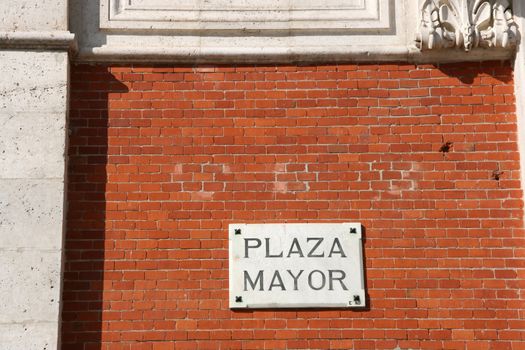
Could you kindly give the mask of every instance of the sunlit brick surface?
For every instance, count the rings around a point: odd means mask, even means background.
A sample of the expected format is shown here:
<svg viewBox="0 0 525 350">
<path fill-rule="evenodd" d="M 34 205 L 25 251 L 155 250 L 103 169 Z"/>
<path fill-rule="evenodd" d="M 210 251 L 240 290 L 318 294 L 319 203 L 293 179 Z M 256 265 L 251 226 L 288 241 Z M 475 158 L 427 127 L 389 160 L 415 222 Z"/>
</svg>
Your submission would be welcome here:
<svg viewBox="0 0 525 350">
<path fill-rule="evenodd" d="M 524 238 L 512 71 L 509 63 L 491 62 L 482 64 L 422 65 L 386 64 L 374 65 L 209 67 L 73 66 L 71 97 L 68 200 L 62 346 L 63 350 L 286 349 L 524 349 Z M 228 309 L 228 259 L 227 228 L 229 223 L 342 222 L 361 222 L 365 229 L 365 269 L 369 309 L 232 311 Z"/>
</svg>

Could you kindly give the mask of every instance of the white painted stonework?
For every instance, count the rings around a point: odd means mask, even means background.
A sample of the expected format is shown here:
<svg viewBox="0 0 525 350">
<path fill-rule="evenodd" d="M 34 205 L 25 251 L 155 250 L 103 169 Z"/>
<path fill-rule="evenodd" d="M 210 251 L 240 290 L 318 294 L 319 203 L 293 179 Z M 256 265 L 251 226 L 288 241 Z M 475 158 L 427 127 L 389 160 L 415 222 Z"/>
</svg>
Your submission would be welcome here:
<svg viewBox="0 0 525 350">
<path fill-rule="evenodd" d="M 361 225 L 356 223 L 344 223 L 340 224 L 230 224 L 229 229 L 229 284 L 230 308 L 307 308 L 334 307 L 341 308 L 366 306 L 364 282 Z"/>
</svg>

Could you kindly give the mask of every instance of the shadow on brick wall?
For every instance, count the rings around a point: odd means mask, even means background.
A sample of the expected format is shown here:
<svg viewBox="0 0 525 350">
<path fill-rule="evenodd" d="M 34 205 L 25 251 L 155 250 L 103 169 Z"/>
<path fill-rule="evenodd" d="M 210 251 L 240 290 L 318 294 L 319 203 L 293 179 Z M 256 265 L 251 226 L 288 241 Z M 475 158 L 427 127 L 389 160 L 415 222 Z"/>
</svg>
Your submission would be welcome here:
<svg viewBox="0 0 525 350">
<path fill-rule="evenodd" d="M 492 62 L 469 62 L 438 65 L 434 67 L 438 69 L 445 75 L 452 79 L 456 79 L 463 84 L 489 85 L 501 83 L 507 84 L 512 81 L 512 67 L 505 61 L 494 61 Z M 446 84 L 454 86 L 454 82 L 453 81 Z"/>
<path fill-rule="evenodd" d="M 105 66 L 92 66 L 77 70 L 73 69 L 71 78 L 72 94 L 70 99 L 67 196 L 68 204 L 65 245 L 65 256 L 62 316 L 62 332 L 61 341 L 63 350 L 86 350 L 101 349 L 103 297 L 103 286 L 106 228 L 106 202 L 105 195 L 107 184 L 108 138 L 108 94 L 128 92 L 127 87 L 115 79 Z"/>
</svg>

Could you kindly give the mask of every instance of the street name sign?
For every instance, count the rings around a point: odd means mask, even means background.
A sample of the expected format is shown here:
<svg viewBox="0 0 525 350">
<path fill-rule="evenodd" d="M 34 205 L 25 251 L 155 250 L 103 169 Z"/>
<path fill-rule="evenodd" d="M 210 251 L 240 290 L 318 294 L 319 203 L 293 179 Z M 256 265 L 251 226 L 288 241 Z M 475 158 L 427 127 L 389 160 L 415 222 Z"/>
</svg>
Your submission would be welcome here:
<svg viewBox="0 0 525 350">
<path fill-rule="evenodd" d="M 229 229 L 229 290 L 230 308 L 349 308 L 366 306 L 364 282 L 361 225 L 357 223 L 302 223 L 298 224 L 230 224 Z"/>
</svg>

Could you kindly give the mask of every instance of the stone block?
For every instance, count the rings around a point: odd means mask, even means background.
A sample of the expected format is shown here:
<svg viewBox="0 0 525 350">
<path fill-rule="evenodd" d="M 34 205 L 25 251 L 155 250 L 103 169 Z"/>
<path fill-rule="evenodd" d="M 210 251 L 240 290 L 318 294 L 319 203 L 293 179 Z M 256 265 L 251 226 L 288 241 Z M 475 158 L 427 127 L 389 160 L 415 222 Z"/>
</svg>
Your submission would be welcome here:
<svg viewBox="0 0 525 350">
<path fill-rule="evenodd" d="M 48 322 L 58 322 L 59 316 L 60 290 L 61 256 L 60 251 L 29 250 L 19 249 L 17 250 L 0 250 L 0 282 L 0 323 L 17 323 L 41 321 Z M 25 349 L 23 346 L 18 349 Z"/>
<path fill-rule="evenodd" d="M 65 170 L 64 154 L 66 137 L 65 132 L 66 118 L 64 113 L 39 113 L 35 112 L 25 113 L 0 113 L 0 127 L 2 131 L 0 142 L 0 179 L 39 178 L 63 178 Z"/>
<path fill-rule="evenodd" d="M 36 180 L 14 179 L 12 180 L 0 180 L 0 249 L 36 248 L 41 249 L 62 249 L 62 235 L 64 196 L 64 183 L 61 179 L 49 180 Z"/>
<path fill-rule="evenodd" d="M 0 23 L 0 31 L 42 31 L 67 30 L 67 0 L 2 0 L 0 3 L 0 17 L 2 20 Z"/>
<path fill-rule="evenodd" d="M 53 350 L 58 348 L 57 342 L 58 338 L 58 322 L 28 322 L 26 323 L 16 323 L 6 324 L 0 323 L 0 338 L 2 350 Z"/>
<path fill-rule="evenodd" d="M 41 113 L 66 113 L 68 61 L 67 52 L 39 52 L 17 51 L 0 51 L 0 62 L 2 62 L 2 73 L 0 77 L 0 113 L 37 111 Z"/>
</svg>

